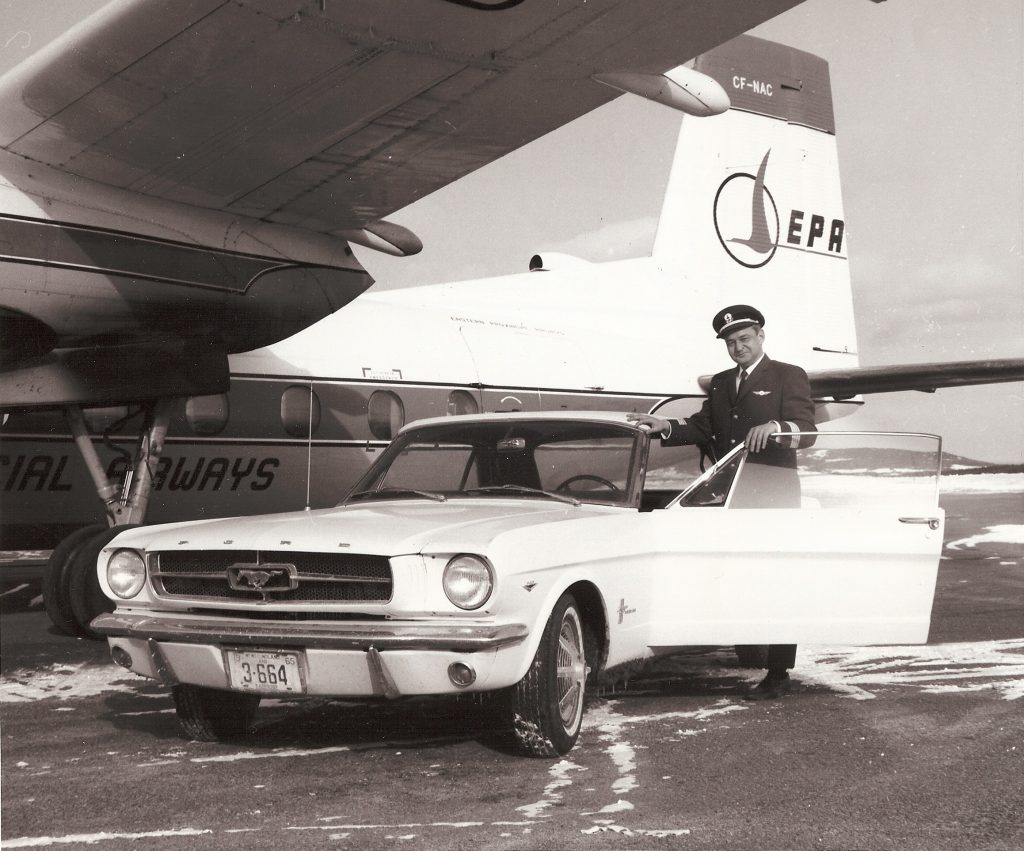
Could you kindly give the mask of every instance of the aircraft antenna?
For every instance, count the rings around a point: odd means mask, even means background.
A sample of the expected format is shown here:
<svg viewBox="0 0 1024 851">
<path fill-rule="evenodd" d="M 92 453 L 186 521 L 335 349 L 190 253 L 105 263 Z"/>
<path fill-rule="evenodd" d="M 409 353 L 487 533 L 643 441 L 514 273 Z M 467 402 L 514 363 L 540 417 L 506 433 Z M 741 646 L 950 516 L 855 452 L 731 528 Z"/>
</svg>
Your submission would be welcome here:
<svg viewBox="0 0 1024 851">
<path fill-rule="evenodd" d="M 311 451 L 313 424 L 313 384 L 311 380 L 309 387 L 309 401 L 307 443 L 307 476 L 306 481 L 307 489 L 305 511 L 311 510 Z"/>
</svg>

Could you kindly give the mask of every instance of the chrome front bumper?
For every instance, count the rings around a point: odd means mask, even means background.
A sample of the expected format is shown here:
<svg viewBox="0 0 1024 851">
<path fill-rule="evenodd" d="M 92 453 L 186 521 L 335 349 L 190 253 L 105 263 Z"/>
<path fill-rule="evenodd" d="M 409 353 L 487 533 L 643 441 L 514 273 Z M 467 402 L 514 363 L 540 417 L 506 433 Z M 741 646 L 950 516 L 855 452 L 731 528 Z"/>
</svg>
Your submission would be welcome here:
<svg viewBox="0 0 1024 851">
<path fill-rule="evenodd" d="M 302 674 L 301 694 L 312 695 L 392 698 L 412 694 L 432 694 L 505 687 L 517 680 L 528 649 L 525 624 L 486 625 L 445 622 L 352 622 L 330 623 L 256 622 L 209 616 L 115 612 L 94 618 L 92 628 L 106 636 L 115 662 L 132 671 L 173 686 L 185 683 L 220 689 L 232 689 L 229 655 L 245 649 L 268 652 L 294 651 Z M 453 664 L 468 666 L 480 676 L 475 684 L 456 686 L 449 673 Z"/>
<path fill-rule="evenodd" d="M 137 614 L 115 612 L 98 616 L 90 624 L 95 631 L 108 637 L 124 637 L 191 644 L 222 644 L 263 646 L 267 645 L 336 650 L 368 650 L 371 646 L 381 650 L 430 650 L 454 652 L 475 652 L 492 650 L 521 641 L 529 635 L 525 624 L 474 625 L 428 622 L 351 622 L 329 623 L 254 622 L 231 619 L 188 616 Z"/>
</svg>

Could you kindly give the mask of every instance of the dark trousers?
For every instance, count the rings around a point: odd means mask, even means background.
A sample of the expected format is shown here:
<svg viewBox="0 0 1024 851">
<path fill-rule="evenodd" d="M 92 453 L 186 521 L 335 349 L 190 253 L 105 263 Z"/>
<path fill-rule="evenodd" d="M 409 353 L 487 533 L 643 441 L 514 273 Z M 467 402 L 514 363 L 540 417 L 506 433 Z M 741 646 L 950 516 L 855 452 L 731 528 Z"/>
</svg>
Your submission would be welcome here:
<svg viewBox="0 0 1024 851">
<path fill-rule="evenodd" d="M 770 644 L 768 652 L 767 666 L 769 673 L 781 674 L 795 666 L 796 645 L 786 644 Z"/>
</svg>

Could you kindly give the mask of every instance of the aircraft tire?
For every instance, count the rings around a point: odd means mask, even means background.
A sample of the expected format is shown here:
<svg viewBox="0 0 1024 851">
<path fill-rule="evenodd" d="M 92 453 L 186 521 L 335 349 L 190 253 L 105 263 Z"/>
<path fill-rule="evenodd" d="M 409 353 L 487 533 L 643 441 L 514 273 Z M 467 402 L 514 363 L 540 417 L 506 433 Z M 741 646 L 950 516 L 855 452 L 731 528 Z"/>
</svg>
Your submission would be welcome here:
<svg viewBox="0 0 1024 851">
<path fill-rule="evenodd" d="M 115 604 L 101 589 L 97 573 L 96 563 L 100 550 L 111 540 L 126 529 L 133 528 L 138 524 L 111 527 L 103 530 L 83 542 L 69 559 L 66 567 L 68 596 L 71 610 L 79 635 L 96 640 L 101 640 L 105 637 L 92 630 L 90 625 L 92 620 L 101 613 L 114 611 Z"/>
<path fill-rule="evenodd" d="M 76 552 L 85 541 L 108 527 L 99 525 L 92 525 L 75 531 L 63 539 L 52 552 L 42 573 L 42 592 L 44 607 L 53 626 L 62 633 L 73 636 L 81 636 L 82 633 L 72 611 L 67 581 L 69 574 L 66 568 Z"/>
</svg>

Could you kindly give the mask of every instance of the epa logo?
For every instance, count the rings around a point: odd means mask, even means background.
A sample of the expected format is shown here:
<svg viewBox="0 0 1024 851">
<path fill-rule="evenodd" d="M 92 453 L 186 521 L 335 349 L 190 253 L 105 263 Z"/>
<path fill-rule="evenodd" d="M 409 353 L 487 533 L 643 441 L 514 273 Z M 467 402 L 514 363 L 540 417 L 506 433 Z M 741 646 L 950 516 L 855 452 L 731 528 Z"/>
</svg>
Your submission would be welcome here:
<svg viewBox="0 0 1024 851">
<path fill-rule="evenodd" d="M 780 228 L 778 211 L 774 200 L 764 181 L 770 149 L 761 161 L 757 174 L 737 173 L 730 176 L 721 184 L 716 194 L 714 205 L 714 222 L 717 235 L 726 252 L 738 263 L 749 268 L 758 268 L 768 263 L 774 255 L 778 245 Z"/>
</svg>

